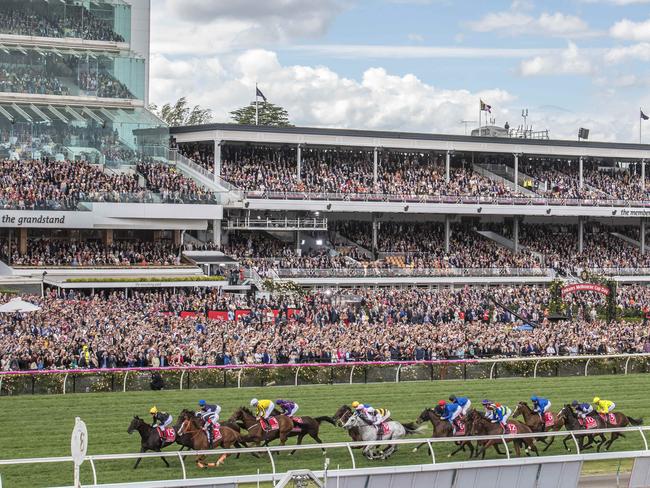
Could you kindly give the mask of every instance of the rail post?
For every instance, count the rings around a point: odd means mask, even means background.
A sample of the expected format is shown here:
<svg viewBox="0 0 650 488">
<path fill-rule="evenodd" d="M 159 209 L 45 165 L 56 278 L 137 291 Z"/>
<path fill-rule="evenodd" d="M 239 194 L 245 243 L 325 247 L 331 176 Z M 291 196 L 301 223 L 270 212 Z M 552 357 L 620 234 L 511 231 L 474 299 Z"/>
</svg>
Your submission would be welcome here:
<svg viewBox="0 0 650 488">
<path fill-rule="evenodd" d="M 588 366 L 591 360 L 591 358 L 588 358 L 585 364 L 584 373 L 585 378 L 587 375 L 588 377 Z"/>
<path fill-rule="evenodd" d="M 576 446 L 576 453 L 579 454 L 581 453 L 580 444 L 579 444 L 575 435 L 573 431 L 570 431 L 570 434 Z"/>
<path fill-rule="evenodd" d="M 127 379 L 129 371 L 126 371 L 124 376 L 123 385 L 123 392 L 126 392 L 126 389 Z"/>
<path fill-rule="evenodd" d="M 432 459 L 432 464 L 436 464 L 436 460 L 432 442 L 429 440 L 427 440 L 427 444 L 429 448 Z"/>
<path fill-rule="evenodd" d="M 356 462 L 353 451 L 349 443 L 346 443 L 348 451 L 350 455 L 352 463 L 352 469 L 356 469 Z"/>
<path fill-rule="evenodd" d="M 537 372 L 538 366 L 541 361 L 541 360 L 538 359 L 535 363 L 534 367 L 533 378 L 536 379 L 537 377 Z"/>
<path fill-rule="evenodd" d="M 511 459 L 510 452 L 506 439 L 502 434 L 500 437 L 504 446 L 506 450 L 507 459 Z"/>
<path fill-rule="evenodd" d="M 98 482 L 97 480 L 97 476 L 95 464 L 93 459 L 92 456 L 88 456 L 88 458 L 87 458 L 91 466 L 92 473 L 93 477 L 93 485 L 96 486 L 97 486 Z"/>
<path fill-rule="evenodd" d="M 67 372 L 64 376 L 64 378 L 62 388 L 62 394 L 65 395 L 66 391 L 66 386 L 68 375 L 68 373 Z M 0 377 L 0 393 L 1 391 L 2 377 Z"/>
<path fill-rule="evenodd" d="M 177 451 L 177 455 L 181 464 L 182 470 L 183 479 L 187 479 L 186 476 L 186 469 L 183 456 L 180 451 Z"/>
<path fill-rule="evenodd" d="M 238 373 L 237 380 L 237 388 L 241 388 L 241 379 L 244 369 L 242 368 L 241 367 Z"/>
<path fill-rule="evenodd" d="M 490 380 L 494 379 L 494 372 L 497 362 L 496 364 L 496 360 L 494 363 L 493 361 L 490 371 Z"/>
<path fill-rule="evenodd" d="M 395 380 L 396 383 L 399 383 L 400 379 L 400 371 L 402 366 L 400 363 L 397 368 Z"/>
<path fill-rule="evenodd" d="M 300 366 L 298 367 L 297 368 L 294 377 L 294 386 L 298 386 L 298 378 L 299 372 L 301 368 Z"/>
<path fill-rule="evenodd" d="M 626 360 L 624 368 L 624 375 L 628 375 L 628 368 L 629 362 L 631 358 L 632 357 L 628 357 Z"/>
<path fill-rule="evenodd" d="M 349 384 L 353 384 L 353 376 L 355 368 L 355 364 L 354 366 L 353 364 L 350 373 L 349 380 Z"/>
<path fill-rule="evenodd" d="M 183 382 L 185 374 L 185 370 L 182 370 L 181 373 L 179 389 L 182 391 L 183 389 Z"/>
<path fill-rule="evenodd" d="M 640 425 L 638 428 L 641 435 L 644 443 L 644 447 L 646 451 L 649 449 L 648 446 L 648 442 L 646 436 L 642 427 Z"/>
<path fill-rule="evenodd" d="M 275 485 L 276 469 L 275 462 L 273 457 L 273 453 L 270 451 L 269 447 L 266 447 L 267 455 L 268 453 L 269 457 L 272 466 L 273 482 L 274 487 Z"/>
</svg>

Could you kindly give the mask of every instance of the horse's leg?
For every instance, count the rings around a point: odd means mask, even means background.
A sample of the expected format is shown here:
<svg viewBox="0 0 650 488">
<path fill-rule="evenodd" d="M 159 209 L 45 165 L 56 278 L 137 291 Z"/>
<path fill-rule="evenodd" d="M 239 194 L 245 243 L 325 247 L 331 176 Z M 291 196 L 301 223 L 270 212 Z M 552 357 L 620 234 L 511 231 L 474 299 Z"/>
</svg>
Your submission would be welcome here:
<svg viewBox="0 0 650 488">
<path fill-rule="evenodd" d="M 315 440 L 318 444 L 322 444 L 323 442 L 318 435 L 318 431 L 313 431 L 309 433 L 310 437 Z M 326 455 L 326 449 L 323 448 L 322 451 L 322 455 Z"/>
<path fill-rule="evenodd" d="M 297 437 L 297 441 L 296 445 L 301 445 L 303 439 L 306 434 L 301 432 Z M 296 451 L 294 448 L 289 454 L 289 456 L 292 456 Z"/>
<path fill-rule="evenodd" d="M 618 438 L 620 434 L 618 433 L 612 433 L 609 440 L 605 445 L 605 450 L 609 450 L 609 449 L 614 441 Z"/>
<path fill-rule="evenodd" d="M 543 452 L 547 451 L 552 444 L 553 444 L 555 437 L 556 436 L 552 436 L 551 435 L 550 440 L 546 441 L 545 439 L 545 446 L 543 450 Z"/>
<path fill-rule="evenodd" d="M 515 449 L 515 453 L 516 457 L 520 457 L 521 455 L 521 441 L 517 440 L 514 440 L 513 443 Z"/>
<path fill-rule="evenodd" d="M 133 468 L 134 469 L 136 469 L 139 465 L 142 459 L 141 457 L 137 459 L 135 464 Z M 140 452 L 143 453 L 147 451 L 147 449 L 143 446 L 142 445 Z"/>
<path fill-rule="evenodd" d="M 418 449 L 423 446 L 427 444 L 428 443 L 422 443 L 418 444 L 415 448 L 413 448 L 412 452 L 417 452 Z"/>
<path fill-rule="evenodd" d="M 161 456 L 162 461 L 165 463 L 166 467 L 170 468 L 170 465 L 164 456 Z M 155 448 L 155 452 L 161 452 L 161 448 L 157 448 L 156 450 Z"/>
</svg>

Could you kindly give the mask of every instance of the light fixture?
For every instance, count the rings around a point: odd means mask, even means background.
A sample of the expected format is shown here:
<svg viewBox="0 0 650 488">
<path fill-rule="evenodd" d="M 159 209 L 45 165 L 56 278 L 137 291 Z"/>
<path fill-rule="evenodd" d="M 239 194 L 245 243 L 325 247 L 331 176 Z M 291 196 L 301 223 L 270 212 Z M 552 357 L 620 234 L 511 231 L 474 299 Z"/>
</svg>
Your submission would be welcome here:
<svg viewBox="0 0 650 488">
<path fill-rule="evenodd" d="M 316 245 L 318 246 L 322 246 L 323 244 L 323 240 L 321 239 L 317 239 L 316 241 Z"/>
</svg>

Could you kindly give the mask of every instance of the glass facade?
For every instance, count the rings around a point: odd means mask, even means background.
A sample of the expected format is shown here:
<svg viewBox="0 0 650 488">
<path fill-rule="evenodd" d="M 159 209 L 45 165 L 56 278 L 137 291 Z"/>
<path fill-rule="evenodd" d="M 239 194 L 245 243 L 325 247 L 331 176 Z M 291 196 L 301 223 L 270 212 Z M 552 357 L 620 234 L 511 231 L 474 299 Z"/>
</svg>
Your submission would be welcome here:
<svg viewBox="0 0 650 488">
<path fill-rule="evenodd" d="M 0 34 L 6 34 L 54 38 L 73 38 L 89 40 L 117 42 L 130 42 L 131 28 L 131 6 L 124 2 L 117 0 L 108 1 L 80 0 L 59 0 L 55 1 L 37 0 L 32 1 L 20 0 L 3 0 L 0 4 Z"/>
</svg>

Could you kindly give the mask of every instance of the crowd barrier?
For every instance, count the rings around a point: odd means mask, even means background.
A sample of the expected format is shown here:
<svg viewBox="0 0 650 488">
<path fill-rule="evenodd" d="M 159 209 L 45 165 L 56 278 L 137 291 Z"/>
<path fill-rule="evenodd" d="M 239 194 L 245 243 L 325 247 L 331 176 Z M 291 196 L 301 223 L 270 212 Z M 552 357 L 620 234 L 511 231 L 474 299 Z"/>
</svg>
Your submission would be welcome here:
<svg viewBox="0 0 650 488">
<path fill-rule="evenodd" d="M 356 384 L 390 382 L 489 379 L 525 377 L 568 377 L 611 374 L 650 373 L 650 353 L 633 354 L 564 356 L 545 356 L 417 361 L 389 361 L 234 365 L 182 366 L 151 368 L 121 368 L 15 371 L 0 371 L 0 395 L 39 394 L 57 394 L 95 392 L 139 391 L 150 390 L 154 372 L 160 376 L 166 389 L 233 388 L 271 386 L 292 386 L 320 384 Z"/>
</svg>

